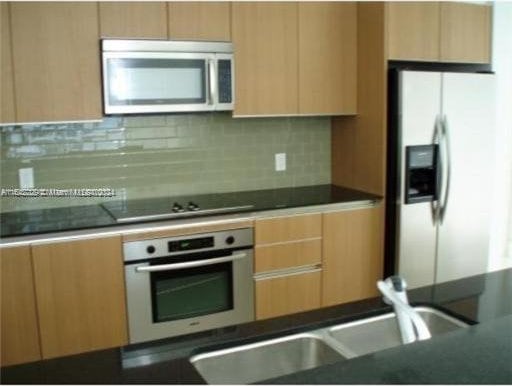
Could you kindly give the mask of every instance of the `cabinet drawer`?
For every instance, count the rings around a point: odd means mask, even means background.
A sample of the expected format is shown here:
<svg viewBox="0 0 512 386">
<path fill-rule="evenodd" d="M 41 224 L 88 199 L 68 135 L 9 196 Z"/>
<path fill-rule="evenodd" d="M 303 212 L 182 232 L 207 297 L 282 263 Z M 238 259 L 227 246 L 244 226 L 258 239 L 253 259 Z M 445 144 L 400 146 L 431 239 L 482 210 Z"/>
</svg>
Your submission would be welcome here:
<svg viewBox="0 0 512 386">
<path fill-rule="evenodd" d="M 306 215 L 301 215 L 257 220 L 255 223 L 255 244 L 259 245 L 276 243 L 290 241 L 294 241 L 321 237 L 322 227 L 321 214 L 310 214 Z"/>
<path fill-rule="evenodd" d="M 320 238 L 301 241 L 295 241 L 270 245 L 256 246 L 255 251 L 255 272 L 258 273 L 301 266 L 310 265 L 321 264 L 321 254 L 322 242 Z"/>
<path fill-rule="evenodd" d="M 320 307 L 321 299 L 321 269 L 317 269 L 305 272 L 255 280 L 256 302 L 256 318 L 257 320 L 310 310 Z"/>
</svg>

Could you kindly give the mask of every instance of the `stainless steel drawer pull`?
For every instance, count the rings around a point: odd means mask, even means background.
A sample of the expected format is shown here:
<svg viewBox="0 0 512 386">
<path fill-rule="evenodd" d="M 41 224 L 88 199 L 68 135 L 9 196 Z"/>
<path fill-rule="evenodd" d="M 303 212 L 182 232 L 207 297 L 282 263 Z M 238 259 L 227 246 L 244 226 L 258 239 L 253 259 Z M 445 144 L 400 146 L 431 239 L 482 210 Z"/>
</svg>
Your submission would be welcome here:
<svg viewBox="0 0 512 386">
<path fill-rule="evenodd" d="M 135 272 L 153 272 L 175 270 L 205 266 L 217 264 L 225 262 L 233 261 L 241 259 L 247 257 L 247 253 L 241 253 L 228 256 L 216 258 L 194 261 L 181 263 L 167 264 L 163 265 L 147 266 L 137 267 Z"/>
</svg>

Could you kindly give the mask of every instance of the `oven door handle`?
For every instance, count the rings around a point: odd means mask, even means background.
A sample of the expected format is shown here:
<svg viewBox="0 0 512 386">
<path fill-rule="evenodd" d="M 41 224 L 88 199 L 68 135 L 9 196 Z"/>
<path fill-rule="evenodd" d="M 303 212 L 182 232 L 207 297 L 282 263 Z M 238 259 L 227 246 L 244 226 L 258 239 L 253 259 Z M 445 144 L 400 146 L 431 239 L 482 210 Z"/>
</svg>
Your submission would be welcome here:
<svg viewBox="0 0 512 386">
<path fill-rule="evenodd" d="M 135 268 L 136 272 L 154 272 L 176 270 L 212 265 L 221 263 L 226 262 L 238 260 L 244 258 L 248 256 L 245 252 L 228 256 L 216 258 L 187 262 L 170 264 L 150 266 L 143 266 Z"/>
</svg>

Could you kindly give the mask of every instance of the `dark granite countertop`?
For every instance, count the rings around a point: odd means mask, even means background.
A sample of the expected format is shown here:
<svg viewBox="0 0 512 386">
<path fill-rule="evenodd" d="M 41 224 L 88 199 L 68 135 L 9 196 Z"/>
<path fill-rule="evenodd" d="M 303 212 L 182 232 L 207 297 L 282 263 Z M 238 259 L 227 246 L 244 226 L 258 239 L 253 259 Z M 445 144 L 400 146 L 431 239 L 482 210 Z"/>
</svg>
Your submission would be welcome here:
<svg viewBox="0 0 512 386">
<path fill-rule="evenodd" d="M 409 291 L 410 303 L 431 305 L 460 318 L 474 325 L 429 340 L 398 347 L 270 380 L 263 383 L 332 384 L 378 384 L 383 383 L 402 384 L 512 384 L 512 368 L 510 361 L 512 354 L 512 269 L 509 269 Z M 32 383 L 57 384 L 70 383 L 93 384 L 151 383 L 164 384 L 197 384 L 205 382 L 187 359 L 192 355 L 211 350 L 275 337 L 335 324 L 391 311 L 379 297 L 279 318 L 249 323 L 140 345 L 133 345 L 120 349 L 111 349 L 61 358 L 2 368 L 0 372 L 2 383 Z"/>
<path fill-rule="evenodd" d="M 113 201 L 106 204 L 107 210 L 100 205 L 79 206 L 0 213 L 0 237 L 10 237 L 106 227 L 119 225 L 110 213 L 128 213 L 134 216 L 141 215 L 150 207 L 157 213 L 165 213 L 170 211 L 174 202 L 186 203 L 190 201 L 198 202 L 207 207 L 223 208 L 244 205 L 249 207 L 231 213 L 239 213 L 343 203 L 381 199 L 375 195 L 334 185 L 318 185 L 312 186 L 212 194 L 128 200 L 124 201 Z M 147 222 L 152 220 L 123 222 L 123 224 Z M 198 213 L 199 218 L 205 215 Z"/>
</svg>

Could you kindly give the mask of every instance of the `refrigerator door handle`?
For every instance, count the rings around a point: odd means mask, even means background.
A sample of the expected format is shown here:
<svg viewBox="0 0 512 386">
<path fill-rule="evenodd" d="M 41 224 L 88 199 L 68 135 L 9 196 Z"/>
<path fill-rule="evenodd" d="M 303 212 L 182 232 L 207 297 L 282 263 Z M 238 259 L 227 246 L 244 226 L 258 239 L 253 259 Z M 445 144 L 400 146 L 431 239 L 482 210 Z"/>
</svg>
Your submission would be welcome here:
<svg viewBox="0 0 512 386">
<path fill-rule="evenodd" d="M 433 225 L 435 226 L 440 220 L 440 200 L 442 184 L 443 176 L 444 175 L 442 166 L 443 164 L 442 160 L 440 156 L 439 150 L 436 154 L 437 159 L 436 164 L 437 173 L 436 180 L 436 190 L 435 197 L 431 203 L 431 209 Z M 436 144 L 439 148 L 442 137 L 442 126 L 441 117 L 437 114 L 435 121 L 434 132 L 432 142 L 435 146 Z"/>
<path fill-rule="evenodd" d="M 446 213 L 449 197 L 450 184 L 451 176 L 451 157 L 450 150 L 449 129 L 447 117 L 445 114 L 442 119 L 442 123 L 441 126 L 442 130 L 441 141 L 441 147 L 440 151 L 443 152 L 444 150 L 444 161 L 442 166 L 444 170 L 443 173 L 443 179 L 440 199 L 439 218 L 441 225 L 443 221 Z"/>
</svg>

